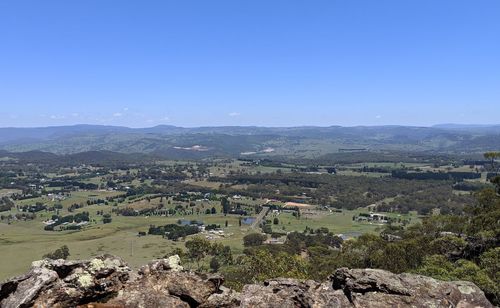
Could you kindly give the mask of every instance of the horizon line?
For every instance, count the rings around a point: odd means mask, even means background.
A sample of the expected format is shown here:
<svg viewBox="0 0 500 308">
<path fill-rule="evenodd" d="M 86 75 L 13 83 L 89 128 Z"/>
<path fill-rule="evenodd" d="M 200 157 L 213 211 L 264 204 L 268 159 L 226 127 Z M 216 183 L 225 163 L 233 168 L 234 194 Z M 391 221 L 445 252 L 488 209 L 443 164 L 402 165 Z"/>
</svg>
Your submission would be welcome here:
<svg viewBox="0 0 500 308">
<path fill-rule="evenodd" d="M 83 126 L 106 127 L 120 128 L 137 129 L 147 129 L 161 127 L 168 127 L 185 129 L 208 128 L 232 128 L 230 127 L 239 128 L 323 128 L 340 127 L 345 128 L 368 127 L 404 127 L 427 128 L 441 128 L 437 126 L 453 126 L 475 128 L 484 128 L 496 126 L 500 126 L 500 123 L 494 124 L 460 123 L 438 123 L 430 125 L 402 124 L 388 124 L 366 125 L 362 124 L 350 125 L 335 125 L 333 124 L 328 126 L 318 125 L 306 125 L 284 126 L 247 125 L 211 125 L 189 126 L 180 126 L 169 124 L 160 124 L 152 126 L 131 127 L 122 125 L 101 124 L 77 123 L 76 124 L 58 125 L 36 126 L 10 126 L 0 127 L 0 129 L 38 129 L 51 128 L 72 127 Z"/>
</svg>

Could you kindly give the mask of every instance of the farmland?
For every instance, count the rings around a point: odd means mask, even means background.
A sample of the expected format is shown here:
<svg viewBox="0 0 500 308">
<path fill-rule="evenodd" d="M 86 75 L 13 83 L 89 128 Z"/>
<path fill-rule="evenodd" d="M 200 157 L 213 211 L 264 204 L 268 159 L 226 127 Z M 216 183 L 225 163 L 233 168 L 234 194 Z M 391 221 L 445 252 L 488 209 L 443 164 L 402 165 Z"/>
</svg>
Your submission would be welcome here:
<svg viewBox="0 0 500 308">
<path fill-rule="evenodd" d="M 153 258 L 160 258 L 171 253 L 174 248 L 183 248 L 186 240 L 170 241 L 157 236 L 138 236 L 138 232 L 147 232 L 150 225 L 176 224 L 179 219 L 194 219 L 202 221 L 205 225 L 214 224 L 222 226 L 225 236 L 213 240 L 231 247 L 234 254 L 242 253 L 243 249 L 242 240 L 243 236 L 252 232 L 247 225 L 239 226 L 239 215 L 225 215 L 221 213 L 220 202 L 205 202 L 196 206 L 201 209 L 215 207 L 218 214 L 206 214 L 202 210 L 199 215 L 149 216 L 114 216 L 111 224 L 102 224 L 96 214 L 98 211 L 111 212 L 115 206 L 109 205 L 89 205 L 74 212 L 88 211 L 95 222 L 78 231 L 69 231 L 49 232 L 43 230 L 43 221 L 53 214 L 47 213 L 40 213 L 35 220 L 10 222 L 10 224 L 0 223 L 0 244 L 2 248 L 1 256 L 11 262 L 2 262 L 0 266 L 1 279 L 26 271 L 33 260 L 37 260 L 43 255 L 52 251 L 63 245 L 68 245 L 73 259 L 83 259 L 106 253 L 119 255 L 132 266 L 139 266 Z M 377 232 L 381 231 L 381 226 L 364 223 L 352 222 L 352 216 L 368 210 L 360 210 L 350 211 L 346 210 L 341 213 L 331 213 L 327 211 L 319 211 L 311 218 L 305 213 L 301 219 L 294 218 L 290 213 L 279 214 L 280 224 L 276 227 L 276 231 L 297 231 L 302 232 L 306 226 L 313 227 L 326 227 L 336 233 L 352 233 Z M 118 192 L 98 191 L 72 192 L 69 198 L 61 201 L 64 207 L 60 212 L 61 216 L 69 213 L 67 209 L 71 203 L 87 202 L 88 198 L 104 198 L 119 194 Z M 123 206 L 139 209 L 158 205 L 159 197 L 148 202 L 144 200 L 124 204 Z M 35 202 L 46 202 L 47 198 L 38 198 L 31 200 L 22 200 L 19 205 Z M 237 202 L 249 204 L 259 204 L 259 200 L 245 199 Z M 275 215 L 270 213 L 267 219 L 272 219 Z M 4 216 L 11 212 L 3 212 Z M 56 202 L 48 201 L 49 205 Z"/>
<path fill-rule="evenodd" d="M 179 253 L 186 268 L 201 271 L 218 270 L 228 277 L 228 284 L 238 288 L 245 279 L 242 272 L 255 252 L 294 253 L 304 257 L 325 245 L 334 252 L 342 246 L 348 247 L 366 239 L 402 240 L 405 232 L 438 214 L 458 214 L 477 203 L 475 195 L 479 190 L 493 187 L 487 179 L 487 165 L 471 165 L 456 159 L 410 162 L 378 161 L 352 162 L 351 158 L 347 161 L 329 164 L 322 158 L 313 163 L 309 160 L 255 159 L 246 156 L 240 159 L 220 158 L 196 160 L 167 160 L 123 161 L 119 159 L 92 165 L 62 161 L 20 163 L 14 159 L 2 160 L 0 166 L 3 175 L 0 193 L 0 259 L 0 280 L 25 272 L 33 261 L 50 255 L 66 245 L 69 259 L 85 259 L 104 254 L 118 255 L 133 267 L 138 267 L 152 259 Z M 311 272 L 321 278 L 326 272 L 318 266 L 322 262 L 306 258 Z M 345 265 L 356 258 L 347 250 L 347 255 L 323 256 Z M 193 247 L 205 247 L 199 254 Z"/>
</svg>

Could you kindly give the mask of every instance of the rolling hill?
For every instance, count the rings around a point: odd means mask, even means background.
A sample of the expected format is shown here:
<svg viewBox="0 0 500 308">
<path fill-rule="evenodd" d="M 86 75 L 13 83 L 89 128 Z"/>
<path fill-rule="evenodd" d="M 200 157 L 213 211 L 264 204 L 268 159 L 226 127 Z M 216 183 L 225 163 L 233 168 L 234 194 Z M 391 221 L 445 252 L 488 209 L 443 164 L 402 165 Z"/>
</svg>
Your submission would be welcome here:
<svg viewBox="0 0 500 308">
<path fill-rule="evenodd" d="M 479 153 L 500 148 L 500 126 L 485 126 L 475 125 L 469 126 L 447 124 L 430 127 L 396 126 L 367 126 L 345 127 L 338 126 L 322 127 L 244 127 L 238 126 L 185 128 L 165 125 L 148 128 L 132 128 L 116 126 L 82 125 L 35 128 L 0 128 L 0 149 L 14 152 L 41 151 L 59 154 L 70 154 L 93 151 L 109 151 L 121 153 L 145 153 L 176 158 L 201 158 L 211 156 L 232 157 L 247 153 L 254 155 L 279 155 L 299 157 L 307 157 L 337 152 L 343 148 L 361 148 L 373 151 L 387 150 L 402 151 L 429 151 L 441 153 Z"/>
</svg>

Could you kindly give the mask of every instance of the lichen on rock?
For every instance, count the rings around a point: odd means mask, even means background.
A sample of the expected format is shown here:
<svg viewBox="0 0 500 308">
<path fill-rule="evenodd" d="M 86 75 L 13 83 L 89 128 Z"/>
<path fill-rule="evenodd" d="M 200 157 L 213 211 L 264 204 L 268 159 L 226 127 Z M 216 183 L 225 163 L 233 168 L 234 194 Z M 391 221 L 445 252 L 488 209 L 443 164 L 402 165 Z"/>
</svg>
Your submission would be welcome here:
<svg viewBox="0 0 500 308">
<path fill-rule="evenodd" d="M 78 278 L 78 282 L 83 288 L 87 288 L 93 285 L 93 277 L 88 273 L 83 273 L 85 274 L 81 274 Z"/>
<path fill-rule="evenodd" d="M 179 256 L 178 255 L 174 255 L 169 257 L 166 259 L 167 266 L 168 265 L 172 271 L 182 271 L 183 269 L 184 268 L 180 265 L 181 261 Z"/>
<path fill-rule="evenodd" d="M 96 272 L 100 270 L 105 267 L 105 266 L 104 262 L 100 259 L 95 258 L 90 261 L 90 269 L 92 272 Z"/>
</svg>

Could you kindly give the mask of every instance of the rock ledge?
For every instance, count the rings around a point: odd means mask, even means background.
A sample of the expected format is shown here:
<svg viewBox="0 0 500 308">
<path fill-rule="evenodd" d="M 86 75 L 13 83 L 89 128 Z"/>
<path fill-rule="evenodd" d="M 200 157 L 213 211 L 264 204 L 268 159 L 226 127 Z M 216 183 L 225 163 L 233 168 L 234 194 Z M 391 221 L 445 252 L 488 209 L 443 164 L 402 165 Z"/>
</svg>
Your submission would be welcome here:
<svg viewBox="0 0 500 308">
<path fill-rule="evenodd" d="M 25 307 L 167 307 L 337 307 L 493 307 L 484 294 L 475 284 L 468 282 L 444 282 L 423 276 L 407 274 L 397 275 L 383 270 L 342 268 L 337 270 L 327 282 L 319 283 L 311 280 L 305 281 L 281 278 L 269 280 L 261 284 L 245 285 L 241 293 L 223 287 L 223 278 L 216 275 L 211 276 L 186 271 L 180 266 L 178 256 L 154 261 L 136 271 L 131 270 L 129 266 L 120 258 L 108 255 L 104 255 L 90 260 L 75 261 L 53 260 L 34 261 L 30 272 L 0 283 L 0 308 Z"/>
</svg>

